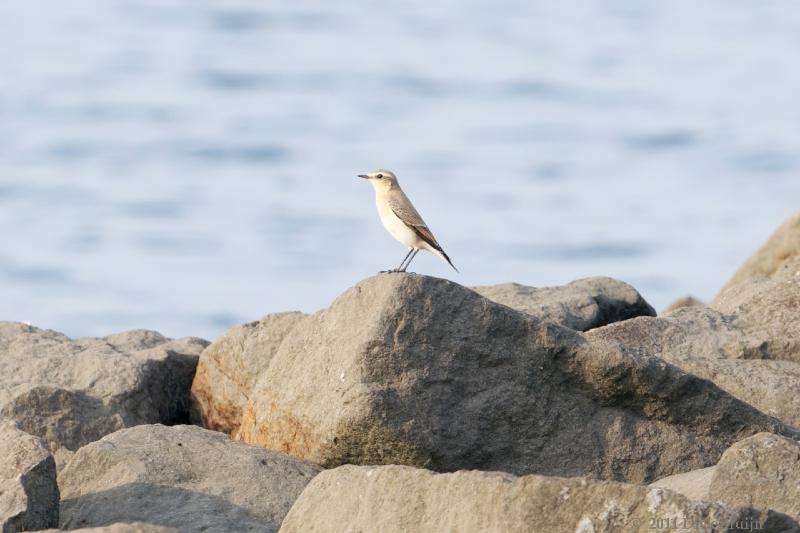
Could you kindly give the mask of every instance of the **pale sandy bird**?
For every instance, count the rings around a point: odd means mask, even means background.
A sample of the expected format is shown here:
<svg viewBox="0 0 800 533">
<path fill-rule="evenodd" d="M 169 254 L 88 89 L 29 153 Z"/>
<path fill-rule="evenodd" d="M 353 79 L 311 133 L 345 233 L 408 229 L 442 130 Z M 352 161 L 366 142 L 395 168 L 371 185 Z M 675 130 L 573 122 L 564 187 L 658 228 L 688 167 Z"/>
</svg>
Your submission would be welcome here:
<svg viewBox="0 0 800 533">
<path fill-rule="evenodd" d="M 370 181 L 376 193 L 376 204 L 380 218 L 385 228 L 394 238 L 407 247 L 409 251 L 398 268 L 386 272 L 405 272 L 407 268 L 420 249 L 426 250 L 446 261 L 454 270 L 458 271 L 440 245 L 424 221 L 400 187 L 396 177 L 390 170 L 378 169 L 367 174 L 363 174 L 358 176 Z"/>
</svg>

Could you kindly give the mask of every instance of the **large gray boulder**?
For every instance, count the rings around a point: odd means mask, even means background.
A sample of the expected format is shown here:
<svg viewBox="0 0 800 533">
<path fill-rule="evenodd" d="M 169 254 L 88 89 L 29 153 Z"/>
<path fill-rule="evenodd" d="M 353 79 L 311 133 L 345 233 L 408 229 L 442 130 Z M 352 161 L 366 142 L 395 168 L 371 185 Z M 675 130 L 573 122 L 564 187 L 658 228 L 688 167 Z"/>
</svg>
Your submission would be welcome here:
<svg viewBox="0 0 800 533">
<path fill-rule="evenodd" d="M 763 411 L 800 428 L 800 322 L 796 305 L 800 298 L 800 255 L 789 259 L 768 278 L 731 288 L 710 307 L 681 308 L 656 318 L 643 317 L 598 328 L 587 333 L 587 339 L 617 342 L 634 349 L 654 354 L 686 371 L 714 382 L 723 389 Z"/>
<path fill-rule="evenodd" d="M 620 483 L 532 475 L 521 477 L 496 472 L 466 471 L 444 474 L 402 466 L 348 466 L 322 472 L 309 484 L 284 520 L 280 533 L 337 533 L 347 531 L 379 531 L 383 533 L 432 532 L 482 533 L 486 532 L 527 533 L 532 531 L 582 533 L 652 532 L 657 529 L 715 533 L 729 530 L 727 524 L 734 524 L 752 515 L 751 511 L 720 504 L 693 501 L 670 491 Z"/>
<path fill-rule="evenodd" d="M 42 440 L 18 429 L 12 420 L 0 419 L 0 532 L 7 533 L 44 529 L 58 525 L 59 499 L 59 492 L 56 480 L 56 470 L 55 461 Z"/>
<path fill-rule="evenodd" d="M 275 532 L 301 491 L 320 469 L 297 459 L 268 450 L 232 441 L 225 434 L 191 426 L 142 425 L 116 432 L 80 449 L 59 476 L 61 491 L 61 528 L 68 529 L 109 525 L 118 522 L 141 522 L 178 529 L 183 532 L 217 532 L 240 531 Z"/>
<path fill-rule="evenodd" d="M 403 464 L 445 471 L 464 469 L 501 470 L 517 474 L 586 475 L 600 478 L 640 482 L 714 464 L 729 444 L 759 431 L 795 434 L 793 430 L 722 391 L 713 384 L 686 373 L 650 355 L 609 342 L 588 342 L 581 334 L 488 300 L 471 290 L 445 280 L 411 274 L 393 274 L 369 278 L 340 296 L 330 308 L 302 319 L 284 339 L 263 375 L 254 387 L 237 436 L 243 440 L 330 467 L 346 464 Z"/>
<path fill-rule="evenodd" d="M 621 281 L 606 277 L 594 277 L 574 281 L 564 286 L 537 288 L 514 283 L 475 287 L 474 290 L 486 298 L 521 311 L 575 330 L 584 331 L 611 323 L 639 316 L 656 316 L 655 311 L 632 286 Z"/>
<path fill-rule="evenodd" d="M 138 330 L 97 338 L 71 339 L 60 333 L 13 322 L 0 322 L 0 414 L 14 420 L 24 431 L 41 437 L 57 456 L 67 456 L 80 447 L 120 428 L 149 423 L 175 423 L 188 421 L 191 384 L 199 354 L 208 343 L 196 338 L 170 340 L 153 331 Z"/>
<path fill-rule="evenodd" d="M 204 350 L 201 354 L 192 388 L 193 402 L 193 420 L 204 427 L 235 434 L 238 430 L 243 412 L 256 380 L 266 369 L 284 338 L 305 315 L 297 312 L 270 314 L 257 321 L 233 327 Z M 652 316 L 656 313 L 634 288 L 624 282 L 604 277 L 594 277 L 575 281 L 565 286 L 538 288 L 512 283 L 473 288 L 476 292 L 496 302 L 576 330 L 586 330 L 609 323 L 638 316 Z"/>
<path fill-rule="evenodd" d="M 775 232 L 762 247 L 751 256 L 747 260 L 724 286 L 720 292 L 720 296 L 736 286 L 746 285 L 758 280 L 771 277 L 786 259 L 800 255 L 800 211 L 787 219 Z"/>
<path fill-rule="evenodd" d="M 256 379 L 265 371 L 283 339 L 287 334 L 304 315 L 297 312 L 271 314 L 257 321 L 233 327 L 210 345 L 201 353 L 192 387 L 193 411 L 193 421 L 207 428 L 230 433 L 236 432 L 241 422 L 241 417 Z"/>
</svg>

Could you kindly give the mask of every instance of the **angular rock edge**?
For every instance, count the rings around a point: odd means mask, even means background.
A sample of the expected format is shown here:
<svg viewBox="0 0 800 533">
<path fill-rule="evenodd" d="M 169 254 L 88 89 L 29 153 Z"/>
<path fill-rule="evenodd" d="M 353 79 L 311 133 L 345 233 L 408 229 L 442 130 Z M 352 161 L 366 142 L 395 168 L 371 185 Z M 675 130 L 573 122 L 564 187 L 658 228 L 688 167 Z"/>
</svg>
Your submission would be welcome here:
<svg viewBox="0 0 800 533">
<path fill-rule="evenodd" d="M 714 302 L 718 301 L 719 297 L 735 287 L 749 283 L 756 280 L 772 276 L 779 266 L 787 259 L 800 254 L 800 212 L 797 212 L 784 221 L 781 225 L 757 251 L 753 253 L 725 284 L 719 292 Z"/>
<path fill-rule="evenodd" d="M 191 384 L 199 354 L 208 342 L 195 338 L 171 340 L 154 331 L 134 330 L 99 338 L 87 337 L 72 339 L 60 333 L 20 323 L 0 321 L 0 415 L 14 420 L 21 429 L 42 438 L 56 457 L 68 456 L 80 447 L 118 429 L 144 423 L 180 423 L 188 421 Z"/>
<path fill-rule="evenodd" d="M 59 491 L 56 481 L 56 467 L 54 459 L 41 439 L 22 431 L 10 420 L 0 419 L 0 530 L 4 533 L 15 533 L 19 531 L 37 530 L 57 526 L 59 517 Z"/>
<path fill-rule="evenodd" d="M 726 450 L 717 465 L 700 470 L 684 473 L 658 480 L 650 485 L 673 490 L 693 499 L 722 502 L 729 505 L 753 507 L 760 510 L 763 515 L 779 523 L 786 516 L 800 522 L 800 442 L 769 433 L 760 433 L 736 443 Z"/>
<path fill-rule="evenodd" d="M 139 521 L 166 527 L 211 533 L 243 531 L 275 532 L 299 493 L 320 469 L 293 457 L 230 440 L 225 434 L 191 426 L 138 425 L 109 435 L 80 449 L 58 476 L 62 493 L 61 527 L 67 529 Z"/>
<path fill-rule="evenodd" d="M 800 322 L 797 318 L 797 303 L 800 299 L 800 255 L 787 259 L 770 277 L 730 288 L 714 307 L 682 308 L 656 318 L 640 317 L 594 329 L 586 333 L 588 339 L 617 342 L 631 349 L 651 353 L 686 371 L 712 381 L 724 390 L 770 415 L 780 418 L 784 423 L 800 426 Z"/>
<path fill-rule="evenodd" d="M 532 475 L 521 477 L 495 472 L 465 471 L 443 474 L 403 466 L 363 467 L 347 465 L 321 473 L 307 486 L 283 522 L 280 533 L 363 531 L 379 531 L 383 533 L 456 531 L 463 533 L 494 531 L 528 533 L 532 531 L 563 532 L 649 532 L 655 529 L 683 528 L 708 533 L 728 530 L 728 526 L 762 520 L 760 512 L 714 503 L 693 501 L 669 490 L 619 483 Z"/>
<path fill-rule="evenodd" d="M 640 316 L 656 316 L 656 312 L 632 286 L 624 282 L 608 277 L 593 277 L 573 281 L 565 285 L 554 287 L 532 287 L 514 283 L 510 283 L 488 286 L 472 287 L 476 292 L 493 301 L 577 331 L 584 331 L 612 323 Z"/>
<path fill-rule="evenodd" d="M 241 423 L 242 413 L 249 399 L 256 380 L 265 371 L 283 339 L 305 315 L 298 312 L 270 314 L 259 320 L 231 328 L 202 351 L 191 388 L 192 402 L 192 422 L 207 428 L 231 434 L 237 431 Z"/>
</svg>

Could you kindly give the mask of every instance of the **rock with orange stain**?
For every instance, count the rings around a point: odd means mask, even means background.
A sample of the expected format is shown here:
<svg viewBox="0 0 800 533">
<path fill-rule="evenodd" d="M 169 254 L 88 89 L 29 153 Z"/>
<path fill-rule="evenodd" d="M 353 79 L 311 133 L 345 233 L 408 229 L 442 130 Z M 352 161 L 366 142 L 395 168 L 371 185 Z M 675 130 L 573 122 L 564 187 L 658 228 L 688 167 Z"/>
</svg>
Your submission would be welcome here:
<svg viewBox="0 0 800 533">
<path fill-rule="evenodd" d="M 285 336 L 305 315 L 298 312 L 291 312 L 268 315 L 258 321 L 233 327 L 202 352 L 192 386 L 192 420 L 207 428 L 225 432 L 230 434 L 235 433 L 241 422 L 242 412 L 249 398 L 254 383 L 266 369 Z"/>
<path fill-rule="evenodd" d="M 517 474 L 579 475 L 638 482 L 714 464 L 726 447 L 739 439 L 763 430 L 795 435 L 795 431 L 714 386 L 651 355 L 604 340 L 589 341 L 589 336 L 493 302 L 454 282 L 413 274 L 388 274 L 366 279 L 340 296 L 331 307 L 302 320 L 285 338 L 252 391 L 236 438 L 290 454 L 329 467 L 345 464 L 403 464 L 445 471 L 464 469 L 500 470 Z"/>
</svg>

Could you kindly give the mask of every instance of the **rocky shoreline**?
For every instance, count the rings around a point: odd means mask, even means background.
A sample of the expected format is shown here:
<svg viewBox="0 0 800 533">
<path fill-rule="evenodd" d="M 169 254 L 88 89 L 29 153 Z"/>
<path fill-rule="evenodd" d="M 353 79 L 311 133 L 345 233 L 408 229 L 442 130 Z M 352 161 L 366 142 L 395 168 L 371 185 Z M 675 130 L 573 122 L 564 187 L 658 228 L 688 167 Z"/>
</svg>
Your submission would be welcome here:
<svg viewBox="0 0 800 533">
<path fill-rule="evenodd" d="M 659 316 L 631 285 L 607 277 L 578 280 L 562 287 L 536 288 L 515 284 L 468 288 L 446 280 L 414 274 L 380 275 L 361 281 L 317 314 L 279 313 L 232 328 L 212 343 L 194 338 L 170 340 L 153 331 L 131 331 L 100 338 L 76 339 L 21 323 L 0 322 L 0 532 L 48 529 L 115 532 L 356 531 L 404 532 L 653 531 L 800 531 L 800 213 L 788 220 L 739 270 L 709 305 L 687 298 Z"/>
</svg>

